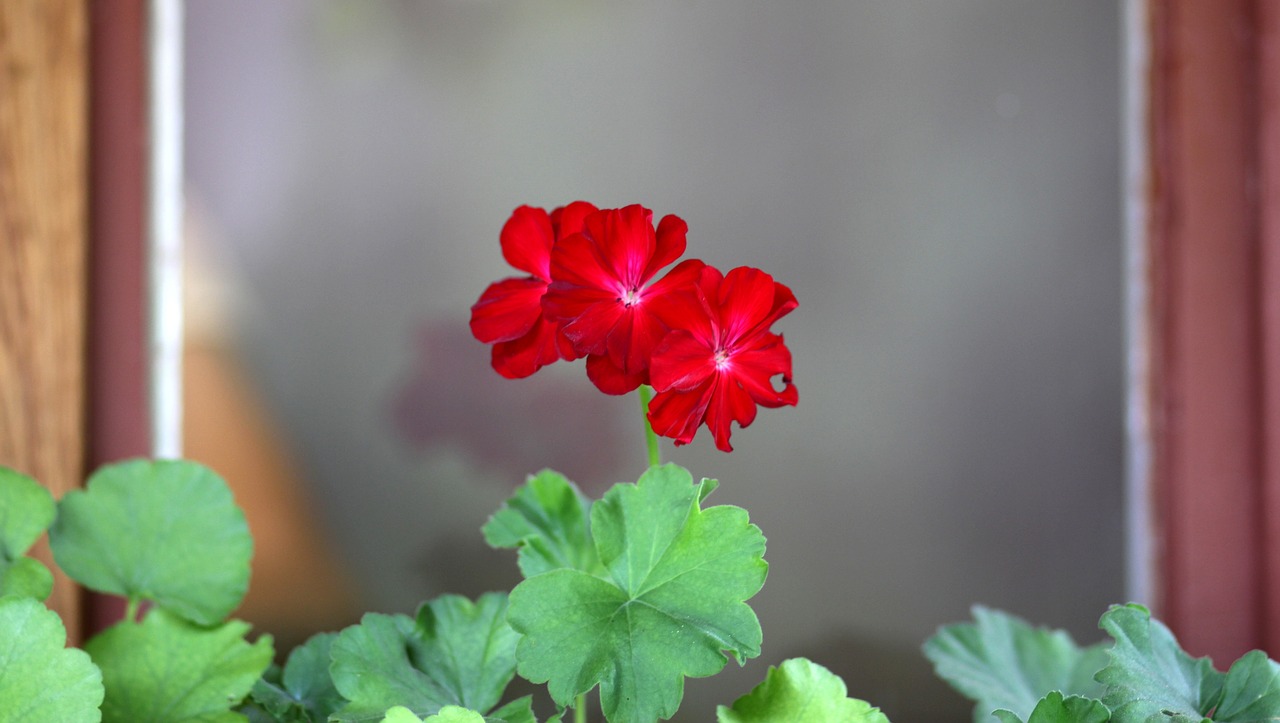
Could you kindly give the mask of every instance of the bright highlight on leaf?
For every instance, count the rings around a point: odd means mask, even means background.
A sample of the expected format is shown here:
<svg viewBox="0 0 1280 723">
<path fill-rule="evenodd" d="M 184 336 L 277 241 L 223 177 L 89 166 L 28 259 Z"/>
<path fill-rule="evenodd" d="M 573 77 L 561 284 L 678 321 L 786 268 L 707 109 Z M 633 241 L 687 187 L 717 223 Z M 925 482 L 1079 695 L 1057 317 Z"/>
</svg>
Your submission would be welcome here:
<svg viewBox="0 0 1280 723">
<path fill-rule="evenodd" d="M 525 578 L 562 567 L 599 575 L 604 571 L 597 557 L 590 533 L 588 519 L 590 503 L 565 476 L 550 470 L 544 470 L 528 480 L 490 519 L 482 530 L 488 545 L 497 548 L 519 548 L 518 563 Z"/>
<path fill-rule="evenodd" d="M 23 556 L 54 520 L 56 513 L 55 503 L 51 494 L 34 480 L 9 468 L 0 466 L 0 597 L 11 595 L 46 599 L 52 590 L 53 578 L 51 572 L 40 562 Z"/>
<path fill-rule="evenodd" d="M 51 595 L 53 584 L 53 576 L 49 569 L 37 560 L 27 557 L 21 557 L 11 563 L 0 562 L 0 598 L 7 596 L 28 597 L 43 601 Z"/>
<path fill-rule="evenodd" d="M 453 704 L 478 711 L 491 711 L 514 675 L 516 634 L 505 622 L 506 595 L 488 592 L 473 603 L 461 596 L 445 595 L 421 607 L 416 620 L 403 615 L 366 614 L 359 625 L 342 630 L 330 649 L 332 665 L 330 669 L 335 687 L 350 703 L 335 713 L 332 719 L 342 721 L 373 720 L 395 706 L 404 706 L 418 715 L 431 715 Z M 521 708 L 521 701 L 503 708 L 503 716 Z M 529 702 L 526 697 L 522 705 L 527 709 Z"/>
<path fill-rule="evenodd" d="M 936 674 L 958 691 L 975 701 L 974 722 L 981 723 L 989 721 L 994 710 L 1006 710 L 1023 720 L 1030 716 L 1042 697 L 1051 690 L 1088 697 L 1101 697 L 1101 689 L 1093 680 L 1094 674 L 1106 664 L 1105 650 L 1100 644 L 1080 649 L 1065 631 L 1034 628 L 1017 617 L 976 605 L 972 610 L 975 622 L 945 626 L 924 644 L 924 654 L 933 662 Z"/>
<path fill-rule="evenodd" d="M 778 668 L 770 667 L 765 680 L 748 694 L 738 699 L 731 708 L 719 706 L 717 712 L 718 723 L 789 723 L 797 721 L 821 721 L 825 723 L 889 723 L 888 718 L 876 708 L 861 700 L 848 698 L 845 682 L 825 668 L 804 658 L 786 660 Z"/>
<path fill-rule="evenodd" d="M 1110 712 L 1099 700 L 1077 696 L 1064 697 L 1061 692 L 1052 691 L 1037 704 L 1026 723 L 1107 723 L 1110 719 Z M 994 714 L 1001 723 L 1023 723 L 1023 720 L 1008 710 L 997 710 Z"/>
<path fill-rule="evenodd" d="M 59 504 L 59 515 L 49 534 L 55 560 L 66 573 L 89 588 L 138 600 L 142 598 L 200 625 L 214 625 L 224 620 L 240 603 L 248 587 L 252 541 L 242 512 L 237 508 L 225 483 L 209 469 L 193 462 L 136 460 L 102 467 L 89 478 L 86 489 L 68 492 Z"/>
<path fill-rule="evenodd" d="M 575 569 L 559 569 L 530 577 L 512 591 L 508 620 L 523 636 L 517 650 L 520 675 L 534 682 L 546 682 L 553 699 L 562 706 L 572 705 L 576 696 L 599 685 L 603 712 L 610 721 L 631 723 L 671 718 L 681 701 L 684 677 L 706 677 L 723 669 L 727 652 L 740 662 L 759 654 L 761 635 L 758 619 L 745 601 L 761 589 L 767 572 L 764 537 L 742 508 L 723 506 L 701 509 L 701 502 L 716 484 L 708 479 L 695 485 L 689 472 L 673 464 L 648 470 L 636 484 L 618 484 L 591 508 L 591 530 L 605 574 L 601 578 Z"/>
<path fill-rule="evenodd" d="M 103 723 L 175 723 L 243 720 L 229 709 L 243 700 L 271 661 L 273 654 L 271 638 L 264 635 L 251 645 L 243 638 L 251 626 L 241 621 L 231 621 L 214 628 L 198 627 L 161 609 L 149 611 L 141 623 L 121 622 L 86 643 L 86 650 L 101 669 L 106 690 L 103 712 Z"/>
<path fill-rule="evenodd" d="M 104 695 L 101 673 L 84 651 L 66 648 L 66 632 L 61 620 L 38 600 L 22 597 L 0 598 L 0 671 L 0 720 L 30 723 L 95 723 L 100 720 L 99 708 Z"/>
<path fill-rule="evenodd" d="M 420 718 L 407 708 L 398 706 L 387 711 L 386 715 L 383 719 L 383 723 L 486 723 L 485 718 L 475 711 L 456 706 L 445 706 L 436 715 L 431 715 L 424 719 Z"/>
</svg>

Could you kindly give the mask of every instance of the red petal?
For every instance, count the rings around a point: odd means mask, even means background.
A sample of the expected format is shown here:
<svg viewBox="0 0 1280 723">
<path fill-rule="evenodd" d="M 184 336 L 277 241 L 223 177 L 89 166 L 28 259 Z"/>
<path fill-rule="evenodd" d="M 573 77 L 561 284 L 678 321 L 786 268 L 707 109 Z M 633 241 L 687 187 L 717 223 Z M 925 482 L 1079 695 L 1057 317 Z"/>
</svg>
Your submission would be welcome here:
<svg viewBox="0 0 1280 723">
<path fill-rule="evenodd" d="M 528 377 L 542 367 L 552 363 L 561 358 L 556 342 L 557 328 L 555 324 L 542 320 L 525 335 L 517 339 L 498 343 L 493 346 L 491 354 L 491 365 L 501 376 L 512 379 Z"/>
<path fill-rule="evenodd" d="M 618 395 L 630 393 L 647 381 L 645 372 L 633 373 L 628 373 L 614 364 L 606 355 L 588 355 L 586 365 L 587 373 L 590 380 L 602 391 L 608 394 Z"/>
<path fill-rule="evenodd" d="M 609 356 L 614 363 L 630 373 L 638 373 L 648 368 L 653 350 L 658 343 L 669 331 L 668 327 L 641 305 L 636 305 L 629 308 L 619 305 L 623 310 L 615 325 L 608 335 L 606 348 Z"/>
<path fill-rule="evenodd" d="M 550 217 L 544 209 L 527 206 L 521 206 L 515 210 L 510 218 L 504 225 L 500 235 L 500 242 L 504 257 L 511 266 L 529 273 L 545 282 L 550 280 L 550 256 L 555 239 L 555 235 Z"/>
<path fill-rule="evenodd" d="M 670 329 L 682 329 L 690 331 L 709 345 L 714 344 L 716 335 L 707 305 L 697 292 L 697 283 L 707 265 L 698 260 L 691 259 L 680 263 L 661 279 L 655 282 L 646 290 L 644 300 L 645 309 Z"/>
<path fill-rule="evenodd" d="M 797 390 L 791 382 L 792 368 L 791 355 L 780 335 L 767 334 L 762 337 L 762 343 L 753 348 L 738 351 L 732 357 L 732 374 L 756 403 L 762 406 L 774 408 L 786 405 L 794 406 L 798 400 Z M 782 376 L 784 387 L 780 392 L 774 388 L 772 380 L 777 376 Z"/>
<path fill-rule="evenodd" d="M 686 391 L 706 382 L 715 372 L 714 351 L 690 331 L 677 330 L 669 333 L 655 349 L 651 358 L 649 373 L 652 384 L 657 391 L 662 392 L 669 390 Z"/>
<path fill-rule="evenodd" d="M 726 346 L 732 347 L 736 342 L 748 336 L 770 317 L 774 305 L 776 285 L 771 276 L 757 269 L 746 267 L 739 267 L 728 271 L 718 291 L 717 303 Z"/>
<path fill-rule="evenodd" d="M 747 393 L 735 381 L 732 375 L 722 373 L 717 376 L 711 402 L 708 406 L 706 414 L 707 425 L 713 435 L 717 448 L 725 452 L 731 452 L 730 438 L 731 434 L 731 422 L 736 421 L 743 429 L 753 421 L 756 415 L 756 406 Z"/>
<path fill-rule="evenodd" d="M 587 217 L 587 231 L 566 236 L 552 250 L 550 268 L 552 283 L 560 290 L 570 292 L 579 289 L 590 289 L 608 292 L 613 298 L 619 296 L 622 288 L 622 282 L 617 276 L 596 239 L 589 232 L 592 220 L 607 210 Z"/>
<path fill-rule="evenodd" d="M 673 439 L 677 445 L 688 444 L 694 437 L 698 427 L 703 421 L 713 390 L 713 385 L 710 379 L 705 384 L 687 391 L 671 391 L 658 393 L 650 403 L 648 417 L 651 426 L 656 434 Z"/>
<path fill-rule="evenodd" d="M 575 201 L 563 207 L 555 209 L 551 214 L 551 219 L 556 239 L 562 239 L 568 236 L 581 232 L 586 216 L 598 210 L 594 205 L 583 201 Z"/>
<path fill-rule="evenodd" d="M 585 233 L 593 238 L 599 246 L 602 257 L 606 260 L 612 276 L 622 285 L 620 290 L 639 289 L 648 278 L 645 274 L 656 245 L 651 211 L 637 204 L 614 210 L 605 210 L 589 216 L 585 223 Z"/>
<path fill-rule="evenodd" d="M 541 299 L 546 289 L 546 282 L 529 278 L 509 278 L 491 284 L 471 308 L 472 313 L 470 323 L 472 333 L 479 340 L 485 343 L 508 341 L 522 337 L 531 330 L 542 314 Z"/>
<path fill-rule="evenodd" d="M 624 315 L 625 308 L 621 304 L 601 293 L 581 290 L 575 296 L 565 295 L 571 301 L 555 306 L 547 305 L 548 310 L 580 309 L 577 314 L 559 316 L 564 319 L 562 328 L 566 337 L 570 339 L 579 354 L 605 354 L 610 335 L 619 321 Z M 548 298 L 553 295 L 549 291 Z"/>
<path fill-rule="evenodd" d="M 687 224 L 680 218 L 674 215 L 666 215 L 660 222 L 657 228 L 655 249 L 645 271 L 645 277 L 650 278 L 663 268 L 672 263 L 684 253 L 686 248 Z"/>
</svg>

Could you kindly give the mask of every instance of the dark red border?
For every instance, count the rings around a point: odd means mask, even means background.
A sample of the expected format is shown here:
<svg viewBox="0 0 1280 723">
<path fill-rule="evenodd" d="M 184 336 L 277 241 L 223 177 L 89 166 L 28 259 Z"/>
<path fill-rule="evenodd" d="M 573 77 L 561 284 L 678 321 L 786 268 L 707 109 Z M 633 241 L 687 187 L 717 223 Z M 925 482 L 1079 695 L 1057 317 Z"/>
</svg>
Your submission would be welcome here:
<svg viewBox="0 0 1280 723">
<path fill-rule="evenodd" d="M 1261 28 L 1266 0 L 1148 0 L 1151 69 L 1149 81 L 1149 218 L 1151 387 L 1149 391 L 1153 424 L 1153 494 L 1157 524 L 1159 612 L 1191 653 L 1211 655 L 1222 666 L 1253 647 L 1277 649 L 1274 626 L 1280 571 L 1274 521 L 1280 521 L 1280 484 L 1268 451 L 1278 450 L 1276 390 L 1266 382 L 1280 378 L 1275 253 L 1265 246 L 1276 205 L 1258 193 L 1270 167 L 1276 169 L 1274 142 L 1280 128 L 1260 93 L 1275 74 L 1275 52 Z"/>
<path fill-rule="evenodd" d="M 93 0 L 89 5 L 90 78 L 89 99 L 90 124 L 89 141 L 90 215 L 88 381 L 88 466 L 90 470 L 108 461 L 149 454 L 146 310 L 146 150 L 147 146 L 145 41 L 146 19 L 144 0 Z M 86 605 L 86 634 L 91 634 L 121 617 L 123 605 L 112 599 L 91 595 Z"/>
</svg>

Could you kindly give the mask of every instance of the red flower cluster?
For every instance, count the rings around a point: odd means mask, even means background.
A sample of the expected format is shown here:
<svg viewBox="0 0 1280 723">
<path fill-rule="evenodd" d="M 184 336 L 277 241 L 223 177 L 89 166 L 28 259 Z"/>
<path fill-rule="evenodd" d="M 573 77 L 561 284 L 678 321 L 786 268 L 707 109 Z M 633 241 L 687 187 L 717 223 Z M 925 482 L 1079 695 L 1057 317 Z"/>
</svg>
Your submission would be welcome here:
<svg viewBox="0 0 1280 723">
<path fill-rule="evenodd" d="M 572 360 L 585 356 L 588 376 L 601 391 L 621 395 L 648 383 L 658 392 L 647 412 L 654 431 L 682 445 L 691 441 L 700 425 L 707 424 L 719 449 L 730 452 L 731 421 L 744 428 L 755 419 L 756 406 L 775 407 L 797 404 L 797 391 L 791 381 L 791 358 L 781 336 L 768 331 L 771 324 L 798 306 L 792 291 L 762 271 L 741 266 L 724 274 L 698 260 L 684 260 L 655 281 L 657 274 L 685 252 L 687 224 L 675 215 L 666 215 L 654 229 L 652 212 L 640 206 L 600 210 L 580 200 L 551 212 L 527 206 L 517 208 L 502 230 L 500 241 L 507 262 L 531 276 L 507 278 L 490 285 L 472 308 L 471 329 L 477 340 L 493 344 L 492 365 L 504 378 L 522 378 L 559 359 Z M 782 377 L 783 390 L 774 389 L 774 376 Z"/>
</svg>

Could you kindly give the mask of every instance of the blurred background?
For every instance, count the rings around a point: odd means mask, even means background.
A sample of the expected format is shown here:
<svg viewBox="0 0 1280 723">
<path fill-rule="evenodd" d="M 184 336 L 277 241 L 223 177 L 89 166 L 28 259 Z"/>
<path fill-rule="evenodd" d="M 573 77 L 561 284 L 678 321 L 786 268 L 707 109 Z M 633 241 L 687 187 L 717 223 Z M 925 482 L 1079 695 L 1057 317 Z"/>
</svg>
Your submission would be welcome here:
<svg viewBox="0 0 1280 723">
<path fill-rule="evenodd" d="M 516 274 L 501 258 L 497 233 L 516 205 L 556 206 L 581 198 L 605 207 L 638 203 L 689 222 L 689 255 L 720 267 L 758 266 L 795 290 L 801 307 L 776 325 L 792 349 L 799 406 L 765 411 L 720 454 L 704 428 L 692 445 L 663 455 L 723 484 L 711 501 L 745 506 L 768 537 L 769 583 L 752 602 L 766 634 L 762 656 L 711 679 L 688 680 L 680 721 L 702 721 L 762 680 L 766 667 L 800 654 L 828 666 L 897 723 L 968 720 L 970 706 L 935 680 L 918 647 L 939 625 L 967 618 L 971 603 L 994 605 L 1094 642 L 1098 615 L 1123 596 L 1123 383 L 1119 137 L 1120 4 L 1103 0 L 920 0 L 870 1 L 640 0 L 626 4 L 575 0 L 187 0 L 186 161 L 190 217 L 186 453 L 219 469 L 238 492 L 258 541 L 253 589 L 242 615 L 289 643 L 350 623 L 364 610 L 412 612 L 422 599 L 448 591 L 474 595 L 519 581 L 513 554 L 486 549 L 478 529 L 526 474 L 548 466 L 567 473 L 592 495 L 642 472 L 645 455 L 637 400 L 596 393 L 579 364 L 556 364 L 523 381 L 504 381 L 488 368 L 488 348 L 469 337 L 469 308 L 489 282 Z"/>
</svg>

